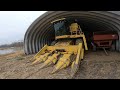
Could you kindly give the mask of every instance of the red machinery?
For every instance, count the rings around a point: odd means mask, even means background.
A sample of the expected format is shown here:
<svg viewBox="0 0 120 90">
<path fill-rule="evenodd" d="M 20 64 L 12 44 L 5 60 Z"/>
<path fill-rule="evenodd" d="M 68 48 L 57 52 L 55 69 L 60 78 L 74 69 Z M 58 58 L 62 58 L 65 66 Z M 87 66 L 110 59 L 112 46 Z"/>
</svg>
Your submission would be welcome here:
<svg viewBox="0 0 120 90">
<path fill-rule="evenodd" d="M 99 33 L 95 33 L 94 31 L 93 35 L 93 39 L 95 48 L 103 48 L 103 49 L 107 48 L 111 48 L 113 46 L 111 45 L 115 43 L 112 42 L 118 39 L 118 35 L 116 34 L 112 34 L 106 33 L 108 34 L 102 33 L 103 34 Z M 115 46 L 115 45 L 114 44 L 114 46 Z"/>
<path fill-rule="evenodd" d="M 102 34 L 98 35 L 100 34 L 95 35 L 94 33 L 93 37 L 94 43 L 97 44 L 98 47 L 111 47 L 112 43 L 113 40 L 117 40 L 118 39 L 118 35 L 116 34 Z"/>
</svg>

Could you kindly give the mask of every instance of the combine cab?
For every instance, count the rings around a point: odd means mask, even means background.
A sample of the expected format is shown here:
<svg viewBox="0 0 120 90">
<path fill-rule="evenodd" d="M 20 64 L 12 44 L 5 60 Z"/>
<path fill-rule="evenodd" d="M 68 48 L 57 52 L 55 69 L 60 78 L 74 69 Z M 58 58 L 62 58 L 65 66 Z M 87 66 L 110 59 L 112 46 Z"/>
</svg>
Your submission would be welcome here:
<svg viewBox="0 0 120 90">
<path fill-rule="evenodd" d="M 50 23 L 52 23 L 53 24 L 55 32 L 55 39 L 51 44 L 50 46 L 46 45 L 34 56 L 35 61 L 31 64 L 43 63 L 41 67 L 41 69 L 51 65 L 54 64 L 55 66 L 53 70 L 52 72 L 51 70 L 51 74 L 52 74 L 60 70 L 69 67 L 67 66 L 71 66 L 71 75 L 74 75 L 77 71 L 79 67 L 81 61 L 84 57 L 84 50 L 88 50 L 88 49 L 85 36 L 80 27 L 78 24 L 79 23 L 74 22 L 69 25 L 68 25 L 67 21 L 68 22 L 65 18 L 61 18 L 63 19 L 58 19 Z"/>
</svg>

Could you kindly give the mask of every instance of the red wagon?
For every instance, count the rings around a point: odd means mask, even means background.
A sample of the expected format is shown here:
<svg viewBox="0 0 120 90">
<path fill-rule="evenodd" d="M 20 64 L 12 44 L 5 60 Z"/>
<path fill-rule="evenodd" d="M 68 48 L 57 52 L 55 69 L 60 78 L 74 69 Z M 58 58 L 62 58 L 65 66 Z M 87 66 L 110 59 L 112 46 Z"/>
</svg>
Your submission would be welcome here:
<svg viewBox="0 0 120 90">
<path fill-rule="evenodd" d="M 99 48 L 115 48 L 115 44 L 113 42 L 118 39 L 118 35 L 117 34 L 113 34 L 107 33 L 108 34 L 101 33 L 103 34 L 99 33 L 95 33 L 93 34 L 93 38 L 94 46 L 96 47 L 93 47 L 94 49 Z M 113 44 L 114 47 L 112 47 Z"/>
</svg>

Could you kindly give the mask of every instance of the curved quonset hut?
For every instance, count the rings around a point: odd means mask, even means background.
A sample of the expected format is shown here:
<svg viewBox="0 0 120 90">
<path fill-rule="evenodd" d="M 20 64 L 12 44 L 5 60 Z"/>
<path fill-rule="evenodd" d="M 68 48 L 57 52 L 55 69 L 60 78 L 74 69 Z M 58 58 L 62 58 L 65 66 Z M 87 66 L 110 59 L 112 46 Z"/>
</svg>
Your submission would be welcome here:
<svg viewBox="0 0 120 90">
<path fill-rule="evenodd" d="M 83 31 L 89 33 L 95 31 L 112 31 L 118 34 L 119 35 L 119 39 L 116 44 L 116 50 L 119 51 L 120 51 L 120 15 L 116 12 L 100 11 L 49 11 L 47 12 L 35 20 L 31 25 L 26 32 L 24 39 L 24 48 L 25 54 L 30 54 L 37 53 L 45 44 L 49 44 L 53 41 L 55 36 L 54 35 L 54 31 L 52 26 L 50 22 L 56 19 L 61 18 L 73 18 L 71 19 L 77 18 L 80 24 Z"/>
</svg>

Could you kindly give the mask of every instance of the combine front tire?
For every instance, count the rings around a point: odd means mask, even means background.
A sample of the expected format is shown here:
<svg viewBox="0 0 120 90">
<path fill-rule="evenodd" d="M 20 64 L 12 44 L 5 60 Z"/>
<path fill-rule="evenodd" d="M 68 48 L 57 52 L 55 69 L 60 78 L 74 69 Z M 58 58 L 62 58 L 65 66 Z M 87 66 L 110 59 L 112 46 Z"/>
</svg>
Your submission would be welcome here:
<svg viewBox="0 0 120 90">
<path fill-rule="evenodd" d="M 93 49 L 93 51 L 96 52 L 97 50 L 97 48 L 94 44 Z"/>
<path fill-rule="evenodd" d="M 83 43 L 83 40 L 81 39 L 77 39 L 75 44 L 78 45 L 80 44 L 78 43 Z"/>
<path fill-rule="evenodd" d="M 116 40 L 116 51 L 119 51 L 119 40 Z"/>
<path fill-rule="evenodd" d="M 56 43 L 56 41 L 53 41 L 51 44 L 51 46 L 54 46 Z"/>
<path fill-rule="evenodd" d="M 116 47 L 115 49 L 116 45 L 115 41 L 114 40 L 111 46 L 111 51 L 115 51 Z"/>
</svg>

